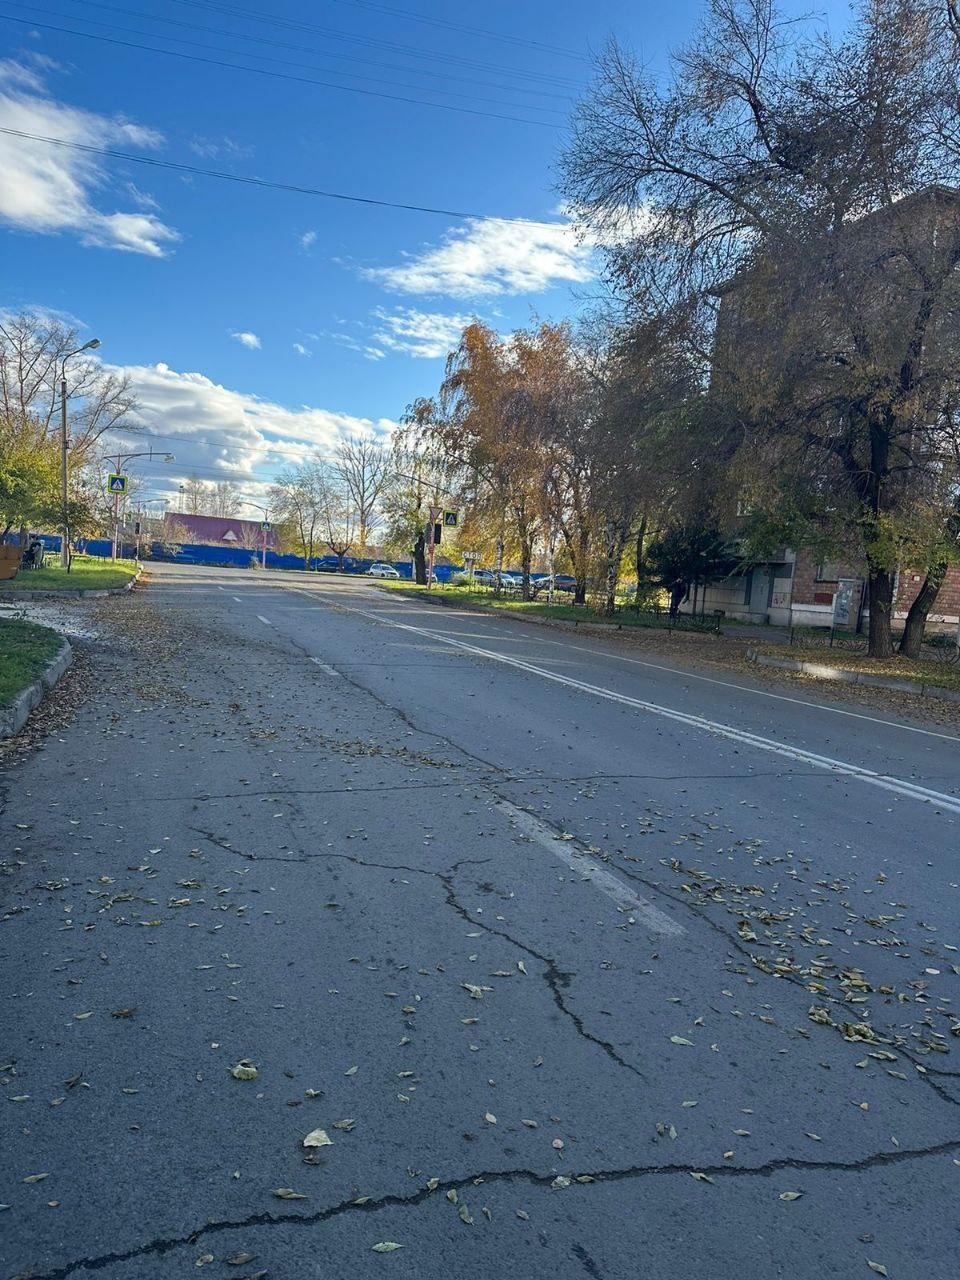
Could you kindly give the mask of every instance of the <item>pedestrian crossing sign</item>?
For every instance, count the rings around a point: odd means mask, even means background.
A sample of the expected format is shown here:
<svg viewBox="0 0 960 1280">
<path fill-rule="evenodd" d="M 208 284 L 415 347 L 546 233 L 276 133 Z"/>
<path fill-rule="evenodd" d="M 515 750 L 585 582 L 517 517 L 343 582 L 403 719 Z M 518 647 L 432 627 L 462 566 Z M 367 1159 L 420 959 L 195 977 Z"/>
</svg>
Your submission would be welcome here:
<svg viewBox="0 0 960 1280">
<path fill-rule="evenodd" d="M 128 476 L 124 474 L 112 473 L 108 476 L 107 490 L 110 494 L 119 495 L 125 495 L 127 491 Z"/>
</svg>

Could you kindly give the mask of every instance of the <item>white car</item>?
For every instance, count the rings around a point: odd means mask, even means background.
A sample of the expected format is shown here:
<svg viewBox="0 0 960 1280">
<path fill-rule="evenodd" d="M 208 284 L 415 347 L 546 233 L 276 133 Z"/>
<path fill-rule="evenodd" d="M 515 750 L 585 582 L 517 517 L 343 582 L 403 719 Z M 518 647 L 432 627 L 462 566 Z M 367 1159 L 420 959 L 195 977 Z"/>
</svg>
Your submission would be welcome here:
<svg viewBox="0 0 960 1280">
<path fill-rule="evenodd" d="M 400 580 L 401 576 L 397 570 L 392 565 L 380 562 L 376 562 L 365 571 L 367 576 L 371 576 L 383 579 L 387 579 Z"/>
</svg>

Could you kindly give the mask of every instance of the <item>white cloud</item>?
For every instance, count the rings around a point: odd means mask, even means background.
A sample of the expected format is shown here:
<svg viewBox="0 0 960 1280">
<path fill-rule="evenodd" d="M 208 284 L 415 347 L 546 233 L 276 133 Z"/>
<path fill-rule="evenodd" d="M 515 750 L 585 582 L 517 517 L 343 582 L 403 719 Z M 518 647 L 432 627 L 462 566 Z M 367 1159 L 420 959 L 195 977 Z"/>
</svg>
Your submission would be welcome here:
<svg viewBox="0 0 960 1280">
<path fill-rule="evenodd" d="M 253 153 L 252 149 L 237 142 L 226 134 L 219 138 L 212 138 L 200 136 L 194 137 L 188 145 L 195 154 L 204 159 L 231 160 L 249 158 Z"/>
<path fill-rule="evenodd" d="M 398 292 L 468 297 L 541 292 L 557 283 L 583 283 L 594 276 L 593 249 L 579 240 L 574 227 L 568 222 L 515 222 L 492 218 L 469 220 L 464 227 L 449 231 L 440 245 L 427 247 L 420 253 L 393 267 L 367 268 L 361 274 Z"/>
<path fill-rule="evenodd" d="M 358 338 L 342 330 L 324 331 L 319 334 L 313 335 L 314 339 L 327 338 L 347 349 L 362 355 L 366 360 L 375 361 L 383 359 L 386 353 L 382 348 L 365 343 Z"/>
<path fill-rule="evenodd" d="M 313 230 L 308 230 L 299 237 L 299 243 L 303 249 L 308 249 L 317 241 L 317 232 Z"/>
<path fill-rule="evenodd" d="M 121 439 L 144 449 L 152 445 L 159 452 L 170 450 L 177 460 L 169 465 L 138 458 L 130 468 L 149 482 L 149 490 L 171 498 L 171 509 L 176 509 L 180 484 L 193 473 L 209 481 L 232 480 L 243 486 L 243 492 L 255 497 L 284 466 L 298 463 L 317 453 L 328 454 L 339 438 L 358 436 L 385 438 L 397 425 L 388 419 L 371 419 L 309 406 L 291 408 L 219 385 L 199 372 L 179 372 L 162 363 L 157 365 L 117 367 L 116 372 L 128 374 L 139 402 L 139 421 L 143 434 L 122 433 Z"/>
<path fill-rule="evenodd" d="M 106 195 L 93 202 L 96 191 L 105 186 L 105 174 L 96 156 L 51 144 L 0 134 L 0 220 L 16 228 L 42 234 L 75 233 L 83 244 L 161 257 L 181 238 L 152 212 L 144 211 L 142 198 L 133 200 L 142 207 L 140 212 L 103 210 Z M 35 70 L 17 62 L 0 60 L 0 127 L 100 147 L 122 144 L 126 148 L 151 149 L 160 145 L 163 136 L 152 130 L 119 117 L 107 117 L 68 106 L 53 99 Z"/>
<path fill-rule="evenodd" d="M 308 357 L 312 356 L 312 352 L 303 344 L 299 342 L 293 342 L 293 350 L 299 355 L 303 357 Z"/>
<path fill-rule="evenodd" d="M 229 333 L 231 337 L 246 348 L 258 350 L 261 349 L 261 341 L 257 334 L 250 331 L 237 331 Z"/>
<path fill-rule="evenodd" d="M 380 308 L 373 313 L 379 324 L 373 339 L 379 346 L 419 358 L 434 358 L 445 356 L 459 341 L 462 331 L 471 321 L 471 317 L 464 315 L 425 312 L 410 308 L 399 307 L 391 311 Z"/>
</svg>

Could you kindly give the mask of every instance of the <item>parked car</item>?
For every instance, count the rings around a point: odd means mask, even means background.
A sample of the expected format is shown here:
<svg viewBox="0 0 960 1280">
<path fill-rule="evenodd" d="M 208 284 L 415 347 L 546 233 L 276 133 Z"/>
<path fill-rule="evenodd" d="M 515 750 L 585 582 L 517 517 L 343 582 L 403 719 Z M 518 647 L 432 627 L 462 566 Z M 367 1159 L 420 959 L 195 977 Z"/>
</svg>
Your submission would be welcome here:
<svg viewBox="0 0 960 1280">
<path fill-rule="evenodd" d="M 576 580 L 569 575 L 558 574 L 554 575 L 548 575 L 530 582 L 534 595 L 545 595 L 549 593 L 552 584 L 554 592 L 574 593 L 576 586 Z"/>
<path fill-rule="evenodd" d="M 366 575 L 383 579 L 400 580 L 401 576 L 397 570 L 392 565 L 381 562 L 375 562 L 365 571 Z"/>
</svg>

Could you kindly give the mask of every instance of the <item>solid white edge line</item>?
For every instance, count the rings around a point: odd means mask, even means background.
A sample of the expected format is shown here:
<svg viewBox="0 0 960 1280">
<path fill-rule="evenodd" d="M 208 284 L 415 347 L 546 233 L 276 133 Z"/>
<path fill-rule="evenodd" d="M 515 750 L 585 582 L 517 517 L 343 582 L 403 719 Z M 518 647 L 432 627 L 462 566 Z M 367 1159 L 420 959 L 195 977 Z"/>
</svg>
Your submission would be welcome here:
<svg viewBox="0 0 960 1280">
<path fill-rule="evenodd" d="M 468 644 L 410 624 L 400 623 L 355 606 L 338 605 L 342 609 L 357 613 L 381 624 L 411 632 L 478 656 L 538 675 L 542 678 L 604 699 L 651 713 L 758 749 L 767 751 L 870 784 L 906 797 L 933 804 L 944 810 L 960 815 L 960 799 L 892 776 L 776 741 L 732 726 L 627 695 L 545 669 L 527 661 Z"/>
<path fill-rule="evenodd" d="M 580 850 L 574 842 L 562 840 L 533 814 L 505 800 L 498 800 L 493 807 L 505 815 L 524 835 L 540 844 L 584 880 L 591 882 L 597 889 L 615 902 L 617 906 L 632 913 L 650 932 L 675 937 L 683 936 L 685 929 L 651 903 L 628 888 L 621 880 Z"/>
<path fill-rule="evenodd" d="M 548 636 L 535 636 L 540 643 L 556 645 L 597 657 L 644 667 L 677 675 L 684 678 L 712 684 L 758 696 L 814 708 L 829 713 L 862 720 L 913 733 L 953 742 L 960 743 L 960 736 L 936 731 L 838 707 L 818 703 L 809 699 L 799 698 L 696 673 L 689 670 L 617 653 L 601 651 L 572 643 L 568 644 Z M 502 625 L 513 622 L 529 626 L 524 620 L 491 614 L 491 620 Z M 475 613 L 463 609 L 449 611 L 453 617 L 477 617 Z M 525 635 L 522 640 L 535 638 Z"/>
</svg>

